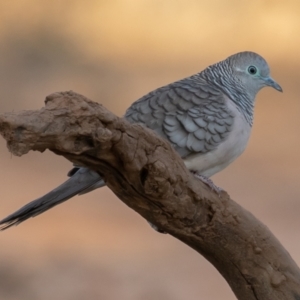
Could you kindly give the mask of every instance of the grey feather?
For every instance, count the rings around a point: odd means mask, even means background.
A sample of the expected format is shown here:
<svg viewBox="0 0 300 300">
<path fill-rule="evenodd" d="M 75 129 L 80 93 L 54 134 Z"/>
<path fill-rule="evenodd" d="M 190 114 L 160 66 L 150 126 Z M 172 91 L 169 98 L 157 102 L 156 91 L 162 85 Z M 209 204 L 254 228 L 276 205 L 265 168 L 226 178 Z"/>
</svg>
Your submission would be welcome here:
<svg viewBox="0 0 300 300">
<path fill-rule="evenodd" d="M 144 118 L 143 125 L 156 131 L 157 125 L 161 130 L 160 134 L 169 141 L 180 155 L 184 158 L 197 152 L 205 153 L 217 147 L 226 137 L 226 135 L 217 137 L 211 144 L 211 134 L 218 134 L 217 129 L 217 125 L 213 122 L 216 118 L 222 120 L 224 125 L 221 130 L 218 128 L 223 133 L 230 132 L 233 120 L 229 126 L 225 121 L 227 119 L 233 119 L 233 115 L 227 108 L 224 95 L 220 90 L 217 98 L 215 97 L 217 94 L 215 87 L 211 89 L 211 94 L 206 82 L 195 82 L 191 77 L 158 89 L 150 93 L 137 101 L 126 111 L 125 118 L 131 122 L 136 122 L 137 115 L 143 114 Z M 169 106 L 167 111 L 161 100 L 161 94 L 168 95 L 168 102 L 172 102 L 172 106 Z M 142 113 L 144 106 L 148 106 L 150 102 L 151 111 L 148 116 Z M 201 128 L 205 129 L 201 133 L 195 134 L 192 138 L 188 138 L 190 133 L 196 132 Z M 224 117 L 217 115 L 220 111 L 225 112 Z M 214 100 L 209 99 L 212 94 L 214 96 Z M 203 84 L 207 89 L 202 90 Z M 197 86 L 197 93 L 193 92 Z M 219 143 L 215 142 L 218 138 Z M 210 145 L 205 147 L 208 142 Z"/>
<path fill-rule="evenodd" d="M 80 193 L 82 193 L 87 189 L 95 184 L 99 187 L 105 185 L 104 181 L 101 178 L 97 173 L 93 171 L 86 168 L 77 168 L 76 172 L 74 172 L 70 178 L 61 185 L 56 188 L 43 196 L 27 204 L 14 213 L 0 221 L 2 225 L 1 230 L 6 229 L 14 225 L 16 225 L 24 221 L 30 217 L 33 217 L 40 214 L 49 209 L 67 200 Z"/>
</svg>

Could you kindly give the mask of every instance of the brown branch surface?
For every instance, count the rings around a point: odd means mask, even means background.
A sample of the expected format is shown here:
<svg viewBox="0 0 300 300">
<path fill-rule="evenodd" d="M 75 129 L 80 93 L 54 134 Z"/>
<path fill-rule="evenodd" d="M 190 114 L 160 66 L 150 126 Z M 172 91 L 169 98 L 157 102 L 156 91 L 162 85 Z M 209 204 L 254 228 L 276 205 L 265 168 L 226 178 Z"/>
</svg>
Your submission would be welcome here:
<svg viewBox="0 0 300 300">
<path fill-rule="evenodd" d="M 109 188 L 126 204 L 146 219 L 160 228 L 188 245 L 201 254 L 213 264 L 228 282 L 238 299 L 245 300 L 291 300 L 300 300 L 300 271 L 290 255 L 268 229 L 250 213 L 236 203 L 224 192 L 219 196 L 212 192 L 203 184 L 193 177 L 185 167 L 181 159 L 168 143 L 149 130 L 137 124 L 132 125 L 125 120 L 114 115 L 100 104 L 91 101 L 73 91 L 52 94 L 46 98 L 45 107 L 38 111 L 25 111 L 0 114 L 0 132 L 6 140 L 9 151 L 15 155 L 21 156 L 31 150 L 43 151 L 49 149 L 74 163 L 86 166 L 100 173 L 104 178 Z"/>
</svg>

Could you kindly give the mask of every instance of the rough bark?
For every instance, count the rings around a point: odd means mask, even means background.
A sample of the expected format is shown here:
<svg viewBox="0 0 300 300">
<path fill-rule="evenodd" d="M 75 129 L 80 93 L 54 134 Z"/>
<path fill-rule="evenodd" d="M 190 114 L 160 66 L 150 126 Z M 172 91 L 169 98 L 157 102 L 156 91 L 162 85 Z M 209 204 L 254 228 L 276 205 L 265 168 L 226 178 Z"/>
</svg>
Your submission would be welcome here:
<svg viewBox="0 0 300 300">
<path fill-rule="evenodd" d="M 104 178 L 109 188 L 126 204 L 150 222 L 190 246 L 212 263 L 227 281 L 238 299 L 245 300 L 284 300 L 300 300 L 300 270 L 288 253 L 270 231 L 250 213 L 232 200 L 226 192 L 222 192 L 220 196 L 209 190 L 206 185 L 194 178 L 185 167 L 181 159 L 168 143 L 149 130 L 137 124 L 130 124 L 125 120 L 114 115 L 99 104 L 71 91 L 52 94 L 46 98 L 45 107 L 38 111 L 25 111 L 0 114 L 0 132 L 6 140 L 9 151 L 15 155 L 21 156 L 31 150 L 43 151 L 48 149 L 74 163 L 86 166 L 100 173 Z"/>
</svg>

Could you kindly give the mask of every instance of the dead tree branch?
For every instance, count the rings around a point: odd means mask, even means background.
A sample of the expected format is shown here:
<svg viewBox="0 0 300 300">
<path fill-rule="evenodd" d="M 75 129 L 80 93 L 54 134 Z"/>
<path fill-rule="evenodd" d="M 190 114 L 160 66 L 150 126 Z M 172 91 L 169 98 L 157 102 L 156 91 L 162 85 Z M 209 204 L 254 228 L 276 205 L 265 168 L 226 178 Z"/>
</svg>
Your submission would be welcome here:
<svg viewBox="0 0 300 300">
<path fill-rule="evenodd" d="M 290 255 L 268 229 L 250 213 L 236 203 L 224 192 L 219 196 L 212 192 L 203 184 L 193 177 L 185 167 L 181 159 L 168 143 L 149 130 L 137 124 L 132 125 L 125 120 L 114 115 L 101 105 L 73 92 L 54 93 L 46 98 L 45 107 L 38 111 L 25 111 L 0 114 L 0 132 L 5 139 L 10 152 L 19 157 L 31 150 L 44 151 L 48 149 L 74 163 L 91 168 L 103 176 L 109 188 L 126 204 L 146 219 L 168 233 L 190 246 L 212 263 L 228 282 L 238 299 L 245 300 L 300 300 L 300 271 Z"/>
</svg>

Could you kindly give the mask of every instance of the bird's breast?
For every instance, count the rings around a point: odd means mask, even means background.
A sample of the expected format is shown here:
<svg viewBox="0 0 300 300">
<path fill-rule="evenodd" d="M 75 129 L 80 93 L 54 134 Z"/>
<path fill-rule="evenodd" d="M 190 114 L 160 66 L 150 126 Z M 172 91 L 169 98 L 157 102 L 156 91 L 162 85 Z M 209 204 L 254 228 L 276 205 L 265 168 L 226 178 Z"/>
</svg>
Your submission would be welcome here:
<svg viewBox="0 0 300 300">
<path fill-rule="evenodd" d="M 202 175 L 209 177 L 222 170 L 235 160 L 236 158 L 242 154 L 245 149 L 249 139 L 251 131 L 251 126 L 247 122 L 242 114 L 238 110 L 234 104 L 229 100 L 227 104 L 229 109 L 234 113 L 234 123 L 231 131 L 226 139 L 215 149 L 206 153 L 202 154 L 195 154 L 188 157 L 183 160 L 185 164 L 189 170 L 196 171 Z"/>
</svg>

